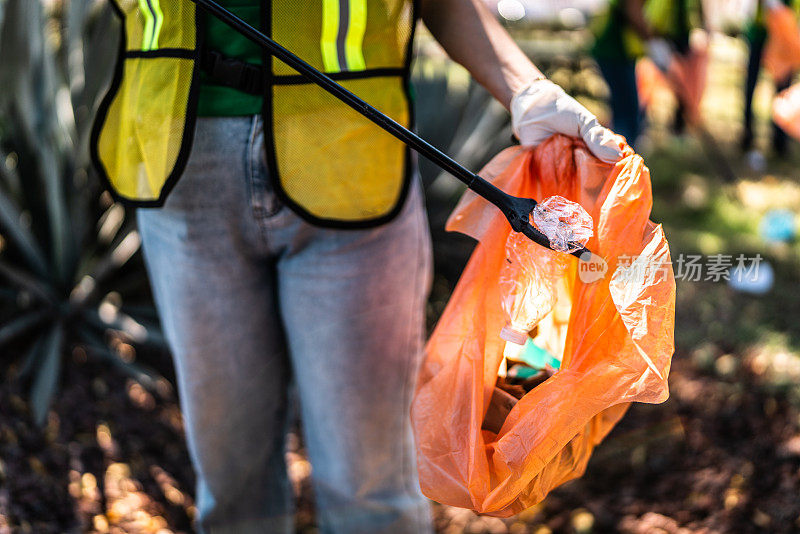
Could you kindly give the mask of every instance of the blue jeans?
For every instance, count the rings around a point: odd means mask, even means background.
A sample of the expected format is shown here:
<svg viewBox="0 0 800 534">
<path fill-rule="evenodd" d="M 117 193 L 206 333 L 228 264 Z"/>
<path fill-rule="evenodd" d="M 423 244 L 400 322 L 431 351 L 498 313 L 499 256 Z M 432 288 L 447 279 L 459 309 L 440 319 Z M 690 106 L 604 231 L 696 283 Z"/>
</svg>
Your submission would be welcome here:
<svg viewBox="0 0 800 534">
<path fill-rule="evenodd" d="M 327 230 L 308 224 L 283 205 L 272 191 L 265 163 L 261 117 L 234 118 L 203 118 L 198 121 L 194 148 L 185 173 L 162 208 L 138 210 L 138 218 L 145 258 L 160 315 L 174 358 L 190 453 L 197 476 L 198 528 L 209 533 L 292 532 L 294 512 L 284 455 L 290 382 L 296 386 L 322 532 L 353 533 L 418 533 L 431 531 L 430 506 L 420 493 L 408 411 L 424 337 L 424 307 L 431 280 L 431 247 L 421 190 L 416 180 L 401 214 L 389 224 L 366 230 Z"/>
<path fill-rule="evenodd" d="M 752 146 L 754 141 L 753 122 L 753 99 L 761 68 L 763 49 L 766 43 L 766 35 L 759 34 L 754 41 L 748 41 L 749 51 L 744 97 L 744 130 L 741 144 L 744 150 L 749 150 Z M 787 148 L 788 136 L 784 131 L 772 121 L 773 136 L 772 141 L 773 146 L 778 154 L 784 154 Z M 785 79 L 776 81 L 775 87 L 777 93 L 791 86 L 793 75 Z"/>
<path fill-rule="evenodd" d="M 631 146 L 634 146 L 642 130 L 643 114 L 640 108 L 635 71 L 636 60 L 596 58 L 597 63 L 610 89 L 610 105 L 612 113 L 613 131 L 623 136 Z"/>
</svg>

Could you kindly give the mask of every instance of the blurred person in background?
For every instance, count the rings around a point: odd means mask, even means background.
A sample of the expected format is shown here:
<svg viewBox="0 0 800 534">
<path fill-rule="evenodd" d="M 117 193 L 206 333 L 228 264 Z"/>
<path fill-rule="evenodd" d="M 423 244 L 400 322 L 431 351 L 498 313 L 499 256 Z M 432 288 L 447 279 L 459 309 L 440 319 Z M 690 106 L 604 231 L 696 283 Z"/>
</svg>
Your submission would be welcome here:
<svg viewBox="0 0 800 534">
<path fill-rule="evenodd" d="M 675 55 L 686 56 L 690 50 L 689 41 L 691 30 L 702 26 L 702 5 L 700 0 L 610 0 L 608 8 L 591 23 L 596 38 L 591 51 L 610 90 L 610 104 L 614 130 L 634 145 L 643 129 L 643 113 L 640 104 L 636 82 L 636 61 L 647 54 L 662 72 L 666 72 Z M 683 128 L 683 113 L 680 106 L 675 115 L 675 128 L 679 133 Z"/>
<path fill-rule="evenodd" d="M 756 86 L 759 78 L 764 48 L 768 36 L 765 21 L 765 15 L 767 0 L 758 0 L 755 15 L 747 24 L 743 33 L 745 39 L 749 47 L 749 53 L 745 86 L 743 123 L 744 129 L 741 141 L 742 151 L 747 152 L 754 148 L 753 116 L 753 102 Z M 788 135 L 772 121 L 772 134 L 771 141 L 772 147 L 776 154 L 781 156 L 786 153 L 788 145 Z M 774 80 L 776 93 L 788 88 L 791 84 L 793 75 L 791 74 L 781 80 Z M 800 0 L 780 0 L 784 4 L 794 9 L 800 17 Z"/>
<path fill-rule="evenodd" d="M 205 533 L 293 532 L 294 509 L 284 456 L 291 381 L 296 385 L 320 526 L 324 533 L 422 533 L 431 531 L 430 509 L 418 486 L 409 414 L 417 367 L 423 349 L 425 305 L 431 278 L 431 245 L 420 184 L 412 157 L 399 142 L 217 20 L 196 15 L 189 0 L 117 2 L 126 21 L 124 60 L 99 111 L 92 152 L 98 171 L 119 198 L 138 207 L 138 220 L 145 258 L 160 316 L 174 357 L 189 449 L 197 479 L 197 526 Z M 557 132 L 582 139 L 597 156 L 610 162 L 620 159 L 619 138 L 598 124 L 597 118 L 540 73 L 479 0 L 326 0 L 319 2 L 220 0 L 221 4 L 398 120 L 411 124 L 408 81 L 414 5 L 419 4 L 421 18 L 446 51 L 511 111 L 514 130 L 522 145 L 536 145 Z M 206 48 L 197 56 L 201 35 Z"/>
</svg>

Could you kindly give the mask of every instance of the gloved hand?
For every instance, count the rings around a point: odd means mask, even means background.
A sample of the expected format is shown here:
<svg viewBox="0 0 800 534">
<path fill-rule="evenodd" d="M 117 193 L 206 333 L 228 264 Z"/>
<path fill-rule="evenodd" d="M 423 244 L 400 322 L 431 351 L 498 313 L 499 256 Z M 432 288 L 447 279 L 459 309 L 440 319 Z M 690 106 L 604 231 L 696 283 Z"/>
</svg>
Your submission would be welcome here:
<svg viewBox="0 0 800 534">
<path fill-rule="evenodd" d="M 611 163 L 618 161 L 622 156 L 620 145 L 621 138 L 599 124 L 597 118 L 556 84 L 548 80 L 542 79 L 535 81 L 515 95 L 510 103 L 513 131 L 523 146 L 535 146 L 556 133 L 583 139 L 591 152 L 601 160 Z"/>
<path fill-rule="evenodd" d="M 663 72 L 667 72 L 668 71 L 673 58 L 674 52 L 672 47 L 667 40 L 660 38 L 653 38 L 647 41 L 647 54 L 656 66 Z"/>
</svg>

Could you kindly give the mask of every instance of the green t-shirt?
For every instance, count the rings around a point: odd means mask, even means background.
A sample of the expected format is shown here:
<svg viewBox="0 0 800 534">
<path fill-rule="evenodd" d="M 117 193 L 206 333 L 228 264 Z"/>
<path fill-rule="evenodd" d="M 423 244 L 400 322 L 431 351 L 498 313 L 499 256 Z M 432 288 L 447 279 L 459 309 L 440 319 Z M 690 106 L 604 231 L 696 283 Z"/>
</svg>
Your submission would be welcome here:
<svg viewBox="0 0 800 534">
<path fill-rule="evenodd" d="M 204 72 L 202 72 L 198 108 L 198 115 L 207 117 L 240 116 L 258 114 L 262 110 L 263 97 L 247 94 L 232 88 L 214 84 Z M 206 44 L 209 49 L 218 51 L 226 56 L 257 64 L 262 64 L 262 53 L 259 47 L 213 16 L 205 14 L 206 32 Z M 260 27 L 260 0 L 216 0 L 223 6 L 254 27 Z"/>
<path fill-rule="evenodd" d="M 604 12 L 599 15 L 593 22 L 591 27 L 595 35 L 595 39 L 591 51 L 592 55 L 598 59 L 619 61 L 620 60 L 629 60 L 627 49 L 623 35 L 623 29 L 627 24 L 622 10 L 619 5 L 619 2 L 612 0 Z"/>
<path fill-rule="evenodd" d="M 591 53 L 598 59 L 615 60 L 631 60 L 644 53 L 643 45 L 630 26 L 623 10 L 623 0 L 611 0 L 606 12 L 598 17 L 591 25 L 596 37 Z M 702 25 L 700 0 L 647 0 L 644 5 L 645 17 L 656 31 L 657 34 L 670 40 L 680 53 L 686 53 L 688 49 L 689 34 L 692 28 Z"/>
<path fill-rule="evenodd" d="M 765 18 L 763 0 L 759 0 L 755 16 L 746 25 L 743 32 L 745 39 L 751 44 L 759 42 L 763 43 L 767 36 L 767 31 L 765 23 Z M 783 4 L 791 7 L 800 14 L 800 0 L 782 0 Z"/>
</svg>

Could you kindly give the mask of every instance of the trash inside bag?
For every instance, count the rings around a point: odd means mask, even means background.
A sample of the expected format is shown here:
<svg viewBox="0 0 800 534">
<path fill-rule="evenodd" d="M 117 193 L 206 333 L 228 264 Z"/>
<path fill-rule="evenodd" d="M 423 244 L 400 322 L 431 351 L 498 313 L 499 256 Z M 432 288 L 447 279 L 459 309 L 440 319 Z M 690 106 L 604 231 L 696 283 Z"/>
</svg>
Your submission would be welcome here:
<svg viewBox="0 0 800 534">
<path fill-rule="evenodd" d="M 777 95 L 773 101 L 772 108 L 773 121 L 788 134 L 796 139 L 800 140 L 800 83 L 797 83 L 784 90 Z"/>
<path fill-rule="evenodd" d="M 593 233 L 593 222 L 591 217 L 579 204 L 570 201 L 560 196 L 556 195 L 544 200 L 535 206 L 532 214 L 534 225 L 547 236 L 553 250 L 568 253 L 584 248 Z"/>
<path fill-rule="evenodd" d="M 800 30 L 797 17 L 792 8 L 781 3 L 767 10 L 765 20 L 767 28 L 768 36 L 763 55 L 764 66 L 775 81 L 783 81 L 794 71 L 800 68 Z"/>
<path fill-rule="evenodd" d="M 661 403 L 668 397 L 667 380 L 673 349 L 675 286 L 668 245 L 661 227 L 648 220 L 652 203 L 649 173 L 641 158 L 626 145 L 623 160 L 612 166 L 595 159 L 582 142 L 557 134 L 535 149 L 514 147 L 499 153 L 480 174 L 511 195 L 538 199 L 559 196 L 582 205 L 594 223 L 587 247 L 596 255 L 588 262 L 535 245 L 528 249 L 539 275 L 536 302 L 543 302 L 544 316 L 529 317 L 516 330 L 531 328 L 516 340 L 525 342 L 509 359 L 505 346 L 511 342 L 500 335 L 526 300 L 518 296 L 531 270 L 518 269 L 516 297 L 508 304 L 509 291 L 500 280 L 508 276 L 508 248 L 515 236 L 500 211 L 468 191 L 448 221 L 448 229 L 468 234 L 480 241 L 428 343 L 412 407 L 421 489 L 432 500 L 500 517 L 515 514 L 541 501 L 551 489 L 583 474 L 591 452 L 621 418 L 631 402 Z M 498 376 L 504 362 L 509 366 L 504 376 Z"/>
<path fill-rule="evenodd" d="M 528 334 L 553 308 L 556 298 L 554 287 L 566 267 L 566 259 L 552 250 L 545 254 L 537 250 L 538 246 L 522 234 L 511 232 L 506 242 L 506 259 L 500 270 L 498 283 L 501 293 L 501 304 L 507 323 L 500 332 L 500 337 L 523 348 L 528 338 Z"/>
</svg>

